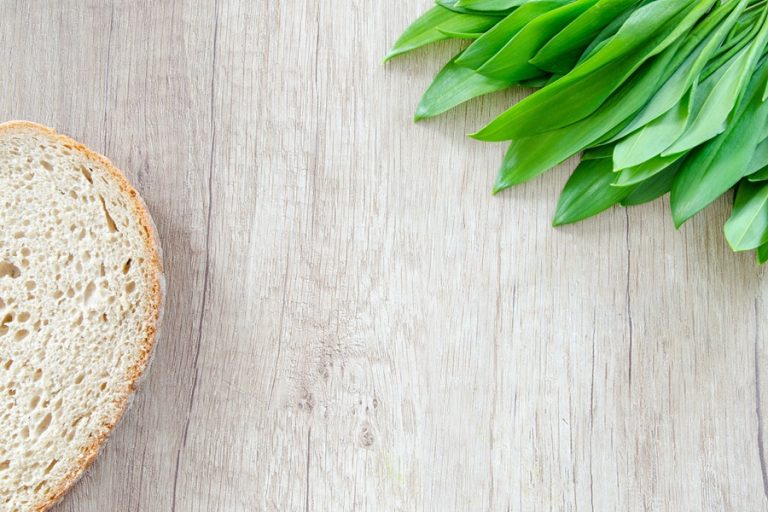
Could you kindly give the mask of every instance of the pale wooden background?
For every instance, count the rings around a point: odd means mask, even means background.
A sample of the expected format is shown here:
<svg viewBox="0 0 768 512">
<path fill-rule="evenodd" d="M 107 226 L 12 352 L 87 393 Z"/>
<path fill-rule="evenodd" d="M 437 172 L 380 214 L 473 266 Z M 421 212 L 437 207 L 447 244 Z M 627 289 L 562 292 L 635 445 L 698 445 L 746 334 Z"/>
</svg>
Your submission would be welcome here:
<svg viewBox="0 0 768 512">
<path fill-rule="evenodd" d="M 463 138 L 514 99 L 512 93 L 477 102 L 438 121 L 414 127 L 409 120 L 418 97 L 455 46 L 444 45 L 383 67 L 380 60 L 395 37 L 430 1 L 196 0 L 108 1 L 0 0 L 0 119 L 24 118 L 52 125 L 113 158 L 146 198 L 162 236 L 170 285 L 164 334 L 144 388 L 97 463 L 56 511 L 372 511 L 587 510 L 754 511 L 767 509 L 768 334 L 765 276 L 746 255 L 730 255 L 720 231 L 727 209 L 722 202 L 676 233 L 664 203 L 607 214 L 578 226 L 553 231 L 548 225 L 566 173 L 561 171 L 493 199 L 488 192 L 504 148 Z"/>
</svg>

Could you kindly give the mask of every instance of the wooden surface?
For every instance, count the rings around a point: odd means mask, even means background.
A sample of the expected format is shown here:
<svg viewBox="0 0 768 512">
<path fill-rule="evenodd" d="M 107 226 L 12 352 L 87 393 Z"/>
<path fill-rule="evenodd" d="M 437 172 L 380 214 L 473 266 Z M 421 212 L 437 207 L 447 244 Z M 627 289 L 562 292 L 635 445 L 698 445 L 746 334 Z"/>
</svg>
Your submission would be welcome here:
<svg viewBox="0 0 768 512">
<path fill-rule="evenodd" d="M 728 208 L 720 202 L 676 233 L 664 201 L 631 210 L 615 210 L 577 226 L 554 230 L 549 225 L 565 169 L 492 199 L 488 192 L 504 148 L 463 138 L 516 98 L 514 92 L 475 102 L 437 121 L 415 126 L 409 120 L 419 95 L 456 45 L 442 45 L 384 66 L 380 60 L 396 37 L 431 1 L 182 0 L 0 0 L 0 119 L 28 119 L 54 126 L 112 158 L 143 194 L 158 225 L 165 250 L 169 284 L 166 323 L 154 363 L 134 405 L 92 469 L 55 511 L 373 511 L 586 510 L 768 511 L 766 461 L 768 413 L 768 331 L 765 275 L 747 255 L 731 255 L 720 231 Z"/>
</svg>

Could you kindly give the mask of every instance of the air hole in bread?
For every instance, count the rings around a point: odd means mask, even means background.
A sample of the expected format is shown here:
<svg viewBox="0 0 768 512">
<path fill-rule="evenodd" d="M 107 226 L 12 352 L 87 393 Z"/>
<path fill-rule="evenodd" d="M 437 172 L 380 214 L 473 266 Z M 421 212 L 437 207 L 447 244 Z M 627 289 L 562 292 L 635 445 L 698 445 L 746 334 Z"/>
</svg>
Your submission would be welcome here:
<svg viewBox="0 0 768 512">
<path fill-rule="evenodd" d="M 45 469 L 44 472 L 44 474 L 48 475 L 53 469 L 58 462 L 58 460 L 57 459 L 53 459 Z"/>
<path fill-rule="evenodd" d="M 51 413 L 47 413 L 40 422 L 37 427 L 36 431 L 38 435 L 44 433 L 50 426 L 52 421 L 52 417 Z"/>
<path fill-rule="evenodd" d="M 0 278 L 7 277 L 14 279 L 18 278 L 21 273 L 19 267 L 7 261 L 0 261 Z"/>
<path fill-rule="evenodd" d="M 81 164 L 79 168 L 81 173 L 85 178 L 91 185 L 93 184 L 92 171 Z"/>
<path fill-rule="evenodd" d="M 94 293 L 96 290 L 96 286 L 92 280 L 87 285 L 83 295 L 83 300 L 85 307 L 89 307 L 93 304 L 94 300 Z"/>
<path fill-rule="evenodd" d="M 117 226 L 114 220 L 110 214 L 108 210 L 104 199 L 102 195 L 99 195 L 99 200 L 100 200 L 105 217 L 107 225 L 109 231 L 113 233 L 118 231 Z"/>
</svg>

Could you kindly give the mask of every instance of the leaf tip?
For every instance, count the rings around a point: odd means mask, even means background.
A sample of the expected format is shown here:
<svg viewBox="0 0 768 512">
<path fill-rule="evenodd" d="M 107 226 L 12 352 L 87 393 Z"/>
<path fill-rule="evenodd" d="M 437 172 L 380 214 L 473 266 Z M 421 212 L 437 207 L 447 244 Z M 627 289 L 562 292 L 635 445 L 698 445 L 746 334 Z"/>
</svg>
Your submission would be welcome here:
<svg viewBox="0 0 768 512">
<path fill-rule="evenodd" d="M 467 137 L 471 138 L 475 140 L 481 140 L 479 137 L 480 131 L 477 132 L 469 133 L 468 132 Z"/>
<path fill-rule="evenodd" d="M 381 64 L 385 64 L 402 54 L 404 51 L 395 46 L 394 48 L 393 46 L 385 56 Z"/>
<path fill-rule="evenodd" d="M 416 110 L 413 117 L 413 122 L 417 123 L 435 116 L 429 110 L 425 108 L 421 105 L 419 105 Z"/>
<path fill-rule="evenodd" d="M 674 225 L 677 230 L 681 229 L 683 225 L 687 222 L 688 218 L 677 215 L 673 212 L 673 219 Z"/>
<path fill-rule="evenodd" d="M 560 227 L 577 222 L 581 220 L 570 213 L 567 208 L 564 204 L 558 204 L 552 222 L 552 226 L 556 228 Z"/>
<path fill-rule="evenodd" d="M 512 186 L 513 185 L 503 180 L 499 179 L 500 180 L 497 180 L 492 189 L 492 195 L 495 196 Z"/>
</svg>

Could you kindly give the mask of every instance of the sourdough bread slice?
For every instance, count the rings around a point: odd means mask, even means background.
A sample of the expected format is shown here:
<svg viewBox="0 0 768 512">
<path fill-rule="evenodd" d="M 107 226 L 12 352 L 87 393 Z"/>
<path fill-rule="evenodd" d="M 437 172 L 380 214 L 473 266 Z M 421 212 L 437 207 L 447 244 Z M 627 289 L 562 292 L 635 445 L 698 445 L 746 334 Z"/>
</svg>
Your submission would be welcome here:
<svg viewBox="0 0 768 512">
<path fill-rule="evenodd" d="M 152 352 L 162 312 L 163 284 L 161 256 L 153 223 L 141 199 L 119 170 L 107 160 L 76 142 L 45 127 L 27 122 L 0 123 L 0 512 L 43 511 L 56 502 L 87 468 L 123 413 Z"/>
</svg>

